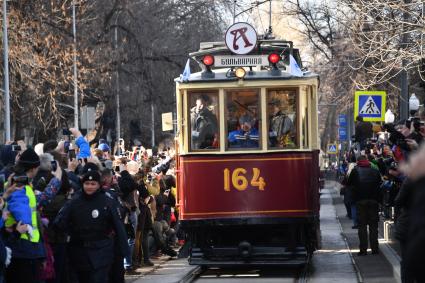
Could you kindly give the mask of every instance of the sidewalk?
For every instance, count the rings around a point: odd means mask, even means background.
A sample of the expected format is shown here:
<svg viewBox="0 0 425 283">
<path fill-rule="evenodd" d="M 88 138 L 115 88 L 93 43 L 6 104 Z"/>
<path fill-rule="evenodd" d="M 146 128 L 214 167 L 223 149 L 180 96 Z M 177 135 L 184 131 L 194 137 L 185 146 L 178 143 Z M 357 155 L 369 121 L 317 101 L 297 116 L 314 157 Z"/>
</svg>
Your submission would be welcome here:
<svg viewBox="0 0 425 283">
<path fill-rule="evenodd" d="M 336 209 L 338 219 L 341 224 L 343 232 L 343 235 L 346 239 L 352 253 L 355 262 L 363 279 L 363 282 L 396 283 L 401 282 L 399 271 L 399 259 L 394 255 L 398 254 L 388 245 L 384 239 L 383 234 L 379 234 L 380 249 L 381 253 L 378 255 L 371 255 L 369 249 L 369 255 L 365 256 L 356 256 L 359 251 L 358 229 L 352 229 L 353 223 L 346 215 L 346 210 L 343 203 L 343 199 L 339 194 L 340 184 L 334 181 L 327 181 L 327 187 L 333 191 L 332 197 L 334 205 Z M 381 221 L 379 225 L 383 226 L 383 221 Z"/>
</svg>

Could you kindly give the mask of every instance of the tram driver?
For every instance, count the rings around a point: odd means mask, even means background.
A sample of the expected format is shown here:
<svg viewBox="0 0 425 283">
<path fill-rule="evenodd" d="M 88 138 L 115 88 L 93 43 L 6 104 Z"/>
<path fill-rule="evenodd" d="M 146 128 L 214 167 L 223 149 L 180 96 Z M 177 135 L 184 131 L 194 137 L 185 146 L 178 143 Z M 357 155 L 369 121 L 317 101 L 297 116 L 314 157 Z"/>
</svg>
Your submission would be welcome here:
<svg viewBox="0 0 425 283">
<path fill-rule="evenodd" d="M 217 142 L 218 122 L 216 117 L 208 107 L 208 103 L 210 100 L 207 95 L 201 95 L 196 98 L 196 104 L 191 110 L 191 143 L 192 149 L 206 149 L 217 148 L 218 145 Z"/>
<path fill-rule="evenodd" d="M 259 148 L 259 135 L 258 130 L 255 126 L 255 121 L 253 117 L 247 114 L 243 114 L 239 119 L 240 129 L 236 130 L 230 132 L 228 136 L 229 148 Z"/>
<path fill-rule="evenodd" d="M 276 147 L 283 148 L 289 146 L 294 145 L 294 124 L 289 116 L 281 110 L 280 105 L 280 101 L 274 100 L 269 103 L 271 116 L 270 118 L 269 140 L 271 147 Z"/>
</svg>

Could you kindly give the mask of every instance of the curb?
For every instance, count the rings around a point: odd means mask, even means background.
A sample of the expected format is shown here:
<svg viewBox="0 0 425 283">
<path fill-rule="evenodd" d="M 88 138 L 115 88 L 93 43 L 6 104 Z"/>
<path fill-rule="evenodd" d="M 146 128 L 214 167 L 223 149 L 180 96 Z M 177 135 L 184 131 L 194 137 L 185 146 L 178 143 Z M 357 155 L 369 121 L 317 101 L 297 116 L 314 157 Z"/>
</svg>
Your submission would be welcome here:
<svg viewBox="0 0 425 283">
<path fill-rule="evenodd" d="M 400 265 L 401 259 L 395 251 L 387 244 L 385 240 L 381 239 L 380 238 L 379 245 L 380 249 L 382 253 L 386 259 L 390 264 L 392 268 L 394 277 L 397 282 L 399 283 L 403 282 L 401 280 Z"/>
</svg>

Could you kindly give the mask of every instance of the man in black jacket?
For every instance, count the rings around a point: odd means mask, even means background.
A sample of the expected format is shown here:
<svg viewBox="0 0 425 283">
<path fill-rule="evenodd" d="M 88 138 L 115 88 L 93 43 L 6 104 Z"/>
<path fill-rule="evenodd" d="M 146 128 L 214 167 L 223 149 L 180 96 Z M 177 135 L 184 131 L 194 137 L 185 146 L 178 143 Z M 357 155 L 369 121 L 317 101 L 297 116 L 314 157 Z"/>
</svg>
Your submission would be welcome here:
<svg viewBox="0 0 425 283">
<path fill-rule="evenodd" d="M 372 254 L 379 254 L 378 234 L 379 210 L 381 176 L 378 170 L 371 168 L 370 163 L 366 156 L 359 156 L 357 160 L 357 166 L 352 171 L 348 180 L 348 185 L 353 186 L 353 197 L 356 202 L 358 219 L 358 233 L 360 244 L 360 251 L 358 256 L 367 255 L 368 241 L 368 237 L 367 226 L 369 226 L 369 238 Z"/>
</svg>

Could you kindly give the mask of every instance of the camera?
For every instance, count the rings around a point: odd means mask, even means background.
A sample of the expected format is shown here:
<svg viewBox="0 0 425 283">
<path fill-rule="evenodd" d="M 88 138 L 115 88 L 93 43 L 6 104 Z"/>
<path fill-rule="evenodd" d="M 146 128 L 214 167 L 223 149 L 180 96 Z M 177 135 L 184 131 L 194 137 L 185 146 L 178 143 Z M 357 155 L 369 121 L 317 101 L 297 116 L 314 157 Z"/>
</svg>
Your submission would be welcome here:
<svg viewBox="0 0 425 283">
<path fill-rule="evenodd" d="M 19 186 L 23 186 L 28 184 L 29 182 L 28 176 L 26 175 L 16 175 L 18 176 L 13 176 L 12 179 L 12 184 L 14 184 L 19 187 Z"/>
<path fill-rule="evenodd" d="M 20 145 L 13 144 L 12 147 L 12 151 L 21 151 L 22 150 Z"/>
</svg>

